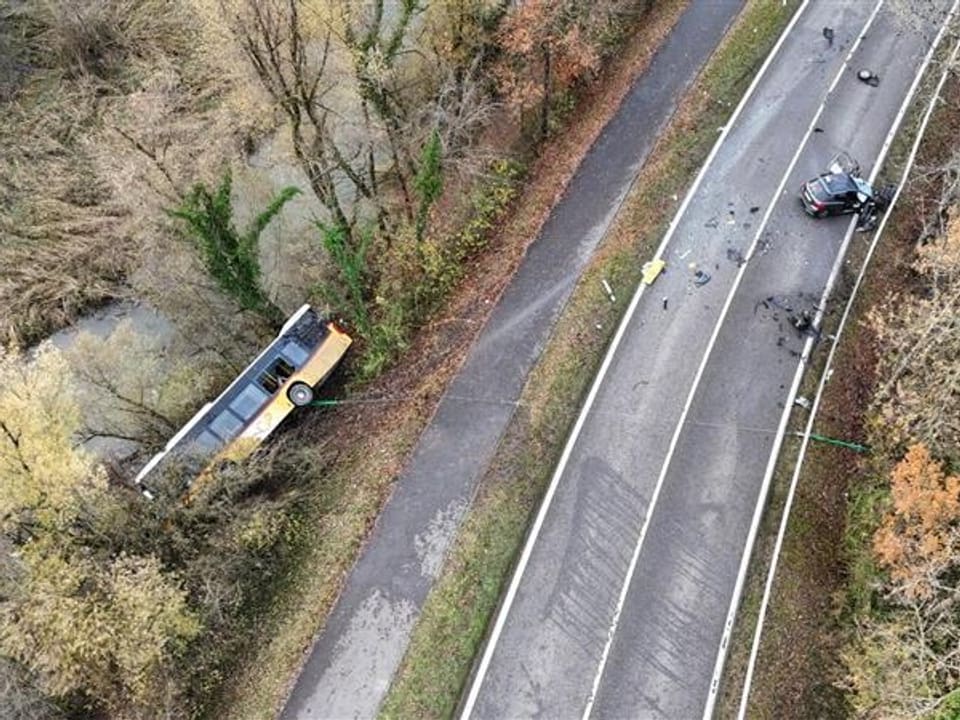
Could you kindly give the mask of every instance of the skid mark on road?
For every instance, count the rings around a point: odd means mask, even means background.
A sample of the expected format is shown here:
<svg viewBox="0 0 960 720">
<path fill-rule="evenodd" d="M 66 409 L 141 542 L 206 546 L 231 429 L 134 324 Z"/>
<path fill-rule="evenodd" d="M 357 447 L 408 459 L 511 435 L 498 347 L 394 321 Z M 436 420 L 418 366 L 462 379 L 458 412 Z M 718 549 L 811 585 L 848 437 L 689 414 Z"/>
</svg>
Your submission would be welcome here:
<svg viewBox="0 0 960 720">
<path fill-rule="evenodd" d="M 631 547 L 639 530 L 637 518 L 642 517 L 646 504 L 636 491 L 605 461 L 595 457 L 586 459 L 581 465 L 580 476 L 590 482 L 579 482 L 574 514 L 578 521 L 564 552 L 557 585 L 549 597 L 545 613 L 551 623 L 570 638 L 589 657 L 598 658 L 605 640 L 605 632 L 597 630 L 607 625 L 619 591 L 619 583 L 630 557 L 626 549 Z"/>
</svg>

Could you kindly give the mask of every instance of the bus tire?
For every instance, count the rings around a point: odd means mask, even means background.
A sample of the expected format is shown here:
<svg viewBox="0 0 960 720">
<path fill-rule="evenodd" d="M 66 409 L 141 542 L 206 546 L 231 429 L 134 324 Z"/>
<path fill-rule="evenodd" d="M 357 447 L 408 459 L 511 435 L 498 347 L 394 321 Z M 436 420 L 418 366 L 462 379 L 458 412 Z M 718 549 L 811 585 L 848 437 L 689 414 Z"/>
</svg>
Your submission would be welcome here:
<svg viewBox="0 0 960 720">
<path fill-rule="evenodd" d="M 301 382 L 295 382 L 290 387 L 287 392 L 289 400 L 296 406 L 301 407 L 309 405 L 313 400 L 314 395 L 313 390 L 308 384 Z"/>
</svg>

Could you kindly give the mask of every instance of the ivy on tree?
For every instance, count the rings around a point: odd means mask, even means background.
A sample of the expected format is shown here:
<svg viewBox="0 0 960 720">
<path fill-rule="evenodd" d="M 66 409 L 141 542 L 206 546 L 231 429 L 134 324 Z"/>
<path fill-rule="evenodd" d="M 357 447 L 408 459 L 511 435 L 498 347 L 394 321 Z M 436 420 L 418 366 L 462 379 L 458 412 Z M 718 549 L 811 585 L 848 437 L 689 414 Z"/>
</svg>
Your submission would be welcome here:
<svg viewBox="0 0 960 720">
<path fill-rule="evenodd" d="M 262 272 L 258 255 L 260 236 L 272 219 L 282 210 L 283 206 L 301 191 L 295 187 L 285 187 L 272 199 L 265 210 L 255 217 L 247 229 L 241 233 L 234 224 L 231 201 L 232 177 L 228 169 L 217 189 L 212 192 L 202 183 L 195 184 L 179 208 L 169 211 L 170 215 L 185 222 L 188 233 L 199 249 L 204 266 L 223 291 L 237 301 L 241 308 L 258 313 L 275 326 L 282 325 L 283 313 L 267 295 L 260 284 Z"/>
</svg>

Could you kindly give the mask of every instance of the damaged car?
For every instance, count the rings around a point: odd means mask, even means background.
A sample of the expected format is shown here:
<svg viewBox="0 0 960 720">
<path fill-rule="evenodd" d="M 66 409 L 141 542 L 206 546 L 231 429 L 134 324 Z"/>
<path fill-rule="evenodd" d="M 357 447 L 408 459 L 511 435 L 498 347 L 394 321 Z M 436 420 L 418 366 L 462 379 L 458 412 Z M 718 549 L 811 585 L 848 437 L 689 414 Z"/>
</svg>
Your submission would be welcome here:
<svg viewBox="0 0 960 720">
<path fill-rule="evenodd" d="M 831 160 L 828 171 L 804 183 L 800 192 L 800 199 L 805 211 L 815 218 L 839 215 L 858 214 L 858 229 L 867 230 L 875 227 L 880 214 L 888 207 L 892 198 L 894 189 L 889 187 L 877 189 L 861 177 L 859 165 L 846 153 L 840 153 Z"/>
</svg>

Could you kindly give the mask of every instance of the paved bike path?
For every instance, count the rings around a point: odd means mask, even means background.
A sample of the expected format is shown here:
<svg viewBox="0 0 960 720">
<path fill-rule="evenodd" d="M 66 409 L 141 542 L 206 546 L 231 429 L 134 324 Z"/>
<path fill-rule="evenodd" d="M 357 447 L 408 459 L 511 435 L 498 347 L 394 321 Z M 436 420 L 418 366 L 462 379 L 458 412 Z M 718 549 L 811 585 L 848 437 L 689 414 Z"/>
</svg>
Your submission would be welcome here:
<svg viewBox="0 0 960 720">
<path fill-rule="evenodd" d="M 409 635 L 480 477 L 489 463 L 513 413 L 528 374 L 539 357 L 555 321 L 595 247 L 604 234 L 682 92 L 689 86 L 746 0 L 692 1 L 589 151 L 517 271 L 419 441 L 320 635 L 283 711 L 282 718 L 374 718 L 405 651 Z"/>
</svg>

